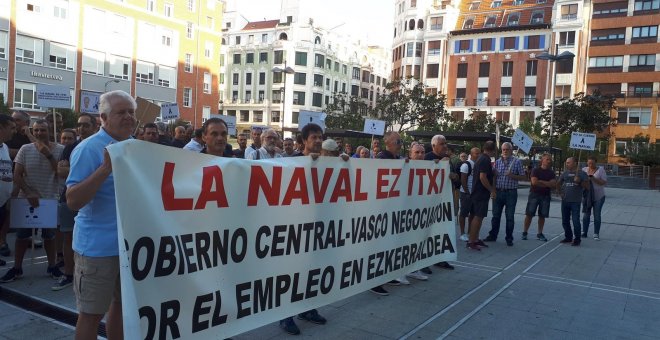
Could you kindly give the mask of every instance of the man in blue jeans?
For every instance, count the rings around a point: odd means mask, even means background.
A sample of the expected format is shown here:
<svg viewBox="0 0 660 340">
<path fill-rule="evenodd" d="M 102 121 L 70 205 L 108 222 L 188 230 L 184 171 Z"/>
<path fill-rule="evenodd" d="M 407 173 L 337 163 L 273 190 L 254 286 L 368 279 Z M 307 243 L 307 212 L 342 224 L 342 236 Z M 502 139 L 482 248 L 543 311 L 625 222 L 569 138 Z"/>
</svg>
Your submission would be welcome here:
<svg viewBox="0 0 660 340">
<path fill-rule="evenodd" d="M 603 167 L 598 167 L 596 164 L 596 158 L 593 156 L 589 156 L 586 167 L 582 169 L 589 176 L 590 184 L 590 190 L 588 195 L 586 195 L 583 210 L 583 229 L 582 238 L 586 238 L 588 235 L 588 230 L 590 222 L 590 217 L 593 209 L 594 225 L 594 240 L 599 240 L 601 221 L 601 213 L 605 198 L 605 193 L 604 188 L 607 183 L 607 176 Z"/>
<path fill-rule="evenodd" d="M 589 178 L 585 172 L 577 168 L 577 163 L 574 157 L 569 157 L 566 161 L 566 171 L 560 177 L 558 183 L 562 190 L 562 202 L 561 206 L 562 218 L 562 225 L 564 229 L 565 237 L 560 243 L 572 243 L 573 246 L 580 246 L 581 240 L 580 207 L 583 195 L 583 191 L 589 189 Z M 570 223 L 572 219 L 573 225 L 572 231 Z"/>
<path fill-rule="evenodd" d="M 526 179 L 520 160 L 512 156 L 512 144 L 508 142 L 504 142 L 501 147 L 502 155 L 495 163 L 496 183 L 496 198 L 493 202 L 492 207 L 493 216 L 491 220 L 491 229 L 488 236 L 483 240 L 487 242 L 495 242 L 499 233 L 502 213 L 505 207 L 506 229 L 505 239 L 508 246 L 513 246 L 514 215 L 518 194 L 518 181 Z"/>
</svg>

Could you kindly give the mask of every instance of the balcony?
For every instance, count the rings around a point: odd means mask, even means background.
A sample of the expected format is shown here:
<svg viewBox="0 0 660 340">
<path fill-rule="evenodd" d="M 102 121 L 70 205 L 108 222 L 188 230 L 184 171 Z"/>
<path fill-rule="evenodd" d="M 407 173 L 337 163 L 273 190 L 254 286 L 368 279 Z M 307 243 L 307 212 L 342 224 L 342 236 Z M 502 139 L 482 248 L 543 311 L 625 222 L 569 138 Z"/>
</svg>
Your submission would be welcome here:
<svg viewBox="0 0 660 340">
<path fill-rule="evenodd" d="M 488 98 L 483 98 L 481 99 L 475 99 L 474 102 L 474 106 L 482 107 L 483 106 L 488 106 L 489 104 Z"/>
<path fill-rule="evenodd" d="M 625 98 L 629 99 L 638 98 L 655 98 L 656 100 L 660 99 L 660 91 L 658 91 L 654 92 L 650 90 L 646 91 L 642 89 L 638 89 L 637 91 L 625 91 L 618 93 L 614 94 L 610 94 L 612 95 L 616 98 Z"/>
<path fill-rule="evenodd" d="M 466 99 L 464 98 L 455 98 L 457 99 L 453 99 L 453 106 L 458 107 L 465 107 Z"/>
<path fill-rule="evenodd" d="M 512 99 L 509 97 L 505 98 L 498 98 L 497 101 L 497 105 L 500 106 L 511 106 L 512 102 Z"/>
<path fill-rule="evenodd" d="M 538 98 L 532 97 L 526 97 L 521 99 L 521 106 L 538 106 L 537 99 Z"/>
</svg>

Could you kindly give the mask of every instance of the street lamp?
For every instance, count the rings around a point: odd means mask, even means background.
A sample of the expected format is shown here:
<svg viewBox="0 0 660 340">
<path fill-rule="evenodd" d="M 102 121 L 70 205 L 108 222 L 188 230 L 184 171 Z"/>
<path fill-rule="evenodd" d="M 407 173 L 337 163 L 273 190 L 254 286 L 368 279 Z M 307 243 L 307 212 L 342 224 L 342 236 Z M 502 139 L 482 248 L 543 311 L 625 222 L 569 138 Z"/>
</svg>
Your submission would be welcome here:
<svg viewBox="0 0 660 340">
<path fill-rule="evenodd" d="M 551 92 L 551 117 L 549 139 L 548 143 L 551 150 L 552 147 L 553 124 L 555 105 L 555 92 L 557 72 L 557 62 L 573 59 L 575 55 L 569 51 L 565 51 L 560 54 L 551 54 L 548 52 L 544 52 L 535 57 L 537 59 L 542 60 L 546 60 L 552 63 L 555 63 L 553 69 L 553 74 Z M 555 47 L 555 53 L 559 52 L 558 51 L 558 43 Z M 552 150 L 549 151 L 552 152 Z"/>
<path fill-rule="evenodd" d="M 280 117 L 281 124 L 282 136 L 284 136 L 284 121 L 286 104 L 285 99 L 285 94 L 287 74 L 291 74 L 295 73 L 294 69 L 286 66 L 286 61 L 284 61 L 284 67 L 282 68 L 276 66 L 271 70 L 275 73 L 283 73 L 283 82 L 284 86 L 281 89 L 282 107 L 282 111 Z"/>
<path fill-rule="evenodd" d="M 119 83 L 119 80 L 115 79 L 111 79 L 113 80 L 108 80 L 110 81 L 105 82 L 104 87 L 104 93 L 108 92 L 107 88 L 109 84 L 114 82 L 115 83 Z"/>
</svg>

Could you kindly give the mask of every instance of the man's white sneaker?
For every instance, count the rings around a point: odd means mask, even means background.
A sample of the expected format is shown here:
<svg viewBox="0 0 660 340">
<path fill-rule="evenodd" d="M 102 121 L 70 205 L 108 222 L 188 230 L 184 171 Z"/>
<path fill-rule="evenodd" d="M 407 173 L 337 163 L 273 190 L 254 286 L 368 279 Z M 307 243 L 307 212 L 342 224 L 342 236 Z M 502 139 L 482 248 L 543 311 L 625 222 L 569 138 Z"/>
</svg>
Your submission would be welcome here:
<svg viewBox="0 0 660 340">
<path fill-rule="evenodd" d="M 395 280 L 397 281 L 401 284 L 404 285 L 408 285 L 412 284 L 404 277 L 406 276 L 398 278 Z"/>
<path fill-rule="evenodd" d="M 417 280 L 424 281 L 428 280 L 428 276 L 427 276 L 423 274 L 419 271 L 415 271 L 406 275 L 409 279 L 410 278 Z"/>
<path fill-rule="evenodd" d="M 594 234 L 593 236 L 594 240 L 601 240 L 599 238 L 599 234 Z"/>
<path fill-rule="evenodd" d="M 460 237 L 460 240 L 466 242 L 468 241 L 468 236 L 466 234 L 462 234 Z"/>
</svg>

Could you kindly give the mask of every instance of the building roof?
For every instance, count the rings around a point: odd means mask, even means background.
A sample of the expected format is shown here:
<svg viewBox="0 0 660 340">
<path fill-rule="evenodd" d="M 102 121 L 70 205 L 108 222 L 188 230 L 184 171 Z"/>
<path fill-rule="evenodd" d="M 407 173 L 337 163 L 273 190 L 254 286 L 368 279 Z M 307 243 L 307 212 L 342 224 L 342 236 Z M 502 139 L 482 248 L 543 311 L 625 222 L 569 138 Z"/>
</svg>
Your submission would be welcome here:
<svg viewBox="0 0 660 340">
<path fill-rule="evenodd" d="M 502 0 L 498 1 L 500 7 L 493 8 L 494 0 L 474 0 L 472 1 L 462 1 L 460 8 L 460 15 L 457 21 L 454 33 L 468 34 L 473 33 L 482 33 L 492 31 L 502 31 L 541 28 L 550 28 L 552 12 L 553 0 L 520 0 L 516 1 L 506 0 Z"/>
<path fill-rule="evenodd" d="M 242 31 L 249 30 L 268 29 L 277 27 L 280 21 L 277 19 L 273 20 L 271 20 L 261 21 L 251 22 L 247 23 L 245 27 L 241 30 L 244 30 Z"/>
</svg>

